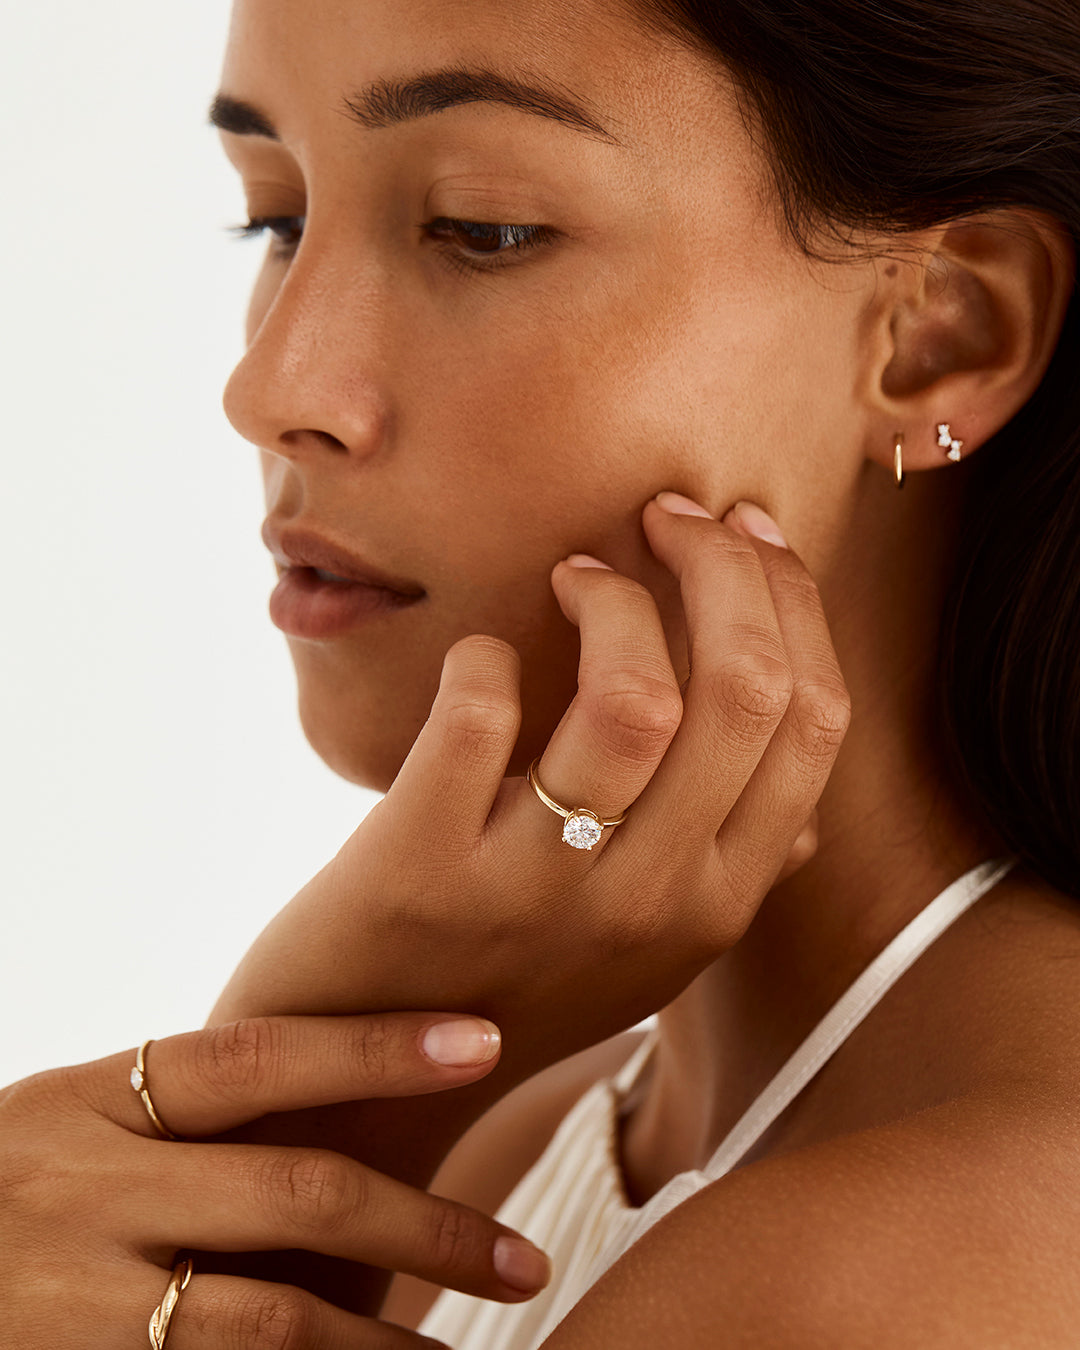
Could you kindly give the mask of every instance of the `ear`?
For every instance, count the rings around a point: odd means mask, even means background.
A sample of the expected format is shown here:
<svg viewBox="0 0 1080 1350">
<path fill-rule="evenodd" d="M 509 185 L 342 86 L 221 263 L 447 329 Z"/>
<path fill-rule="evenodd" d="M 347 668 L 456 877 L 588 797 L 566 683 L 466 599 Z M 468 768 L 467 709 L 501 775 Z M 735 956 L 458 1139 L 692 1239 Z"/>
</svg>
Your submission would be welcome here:
<svg viewBox="0 0 1080 1350">
<path fill-rule="evenodd" d="M 1034 394 L 1054 353 L 1075 284 L 1075 252 L 1069 232 L 1054 218 L 1033 208 L 1009 208 L 961 218 L 903 238 L 904 247 L 878 259 L 875 295 L 864 317 L 862 392 L 869 415 L 867 456 L 892 470 L 896 434 L 902 434 L 904 471 L 948 466 L 947 449 L 939 444 L 939 425 L 948 424 L 950 439 L 961 442 L 965 459 L 1006 424 Z"/>
</svg>

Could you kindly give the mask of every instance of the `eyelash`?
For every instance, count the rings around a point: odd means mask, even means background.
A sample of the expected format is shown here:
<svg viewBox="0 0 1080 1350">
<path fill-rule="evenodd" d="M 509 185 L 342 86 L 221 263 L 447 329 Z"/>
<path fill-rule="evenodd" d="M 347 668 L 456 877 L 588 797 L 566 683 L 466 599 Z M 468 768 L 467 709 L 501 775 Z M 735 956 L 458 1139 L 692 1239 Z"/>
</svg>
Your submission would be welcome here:
<svg viewBox="0 0 1080 1350">
<path fill-rule="evenodd" d="M 444 217 L 438 217 L 418 227 L 427 232 L 439 227 L 468 233 L 478 231 L 495 232 L 500 243 L 509 243 L 509 247 L 478 254 L 465 252 L 449 244 L 437 243 L 437 247 L 451 266 L 466 272 L 491 272 L 510 264 L 504 262 L 476 261 L 481 257 L 503 257 L 509 253 L 522 253 L 554 242 L 560 233 L 550 227 L 526 225 L 506 225 L 476 222 Z M 301 241 L 303 216 L 279 217 L 252 217 L 246 224 L 229 227 L 230 233 L 239 238 L 255 238 L 269 231 L 275 235 L 279 245 L 274 251 L 274 256 L 289 257 Z"/>
</svg>

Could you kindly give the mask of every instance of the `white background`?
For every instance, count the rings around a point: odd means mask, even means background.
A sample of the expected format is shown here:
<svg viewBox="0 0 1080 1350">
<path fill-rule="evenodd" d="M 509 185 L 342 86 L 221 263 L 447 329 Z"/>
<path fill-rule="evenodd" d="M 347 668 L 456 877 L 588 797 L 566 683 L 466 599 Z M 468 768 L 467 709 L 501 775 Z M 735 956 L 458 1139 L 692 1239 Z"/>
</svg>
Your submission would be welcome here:
<svg viewBox="0 0 1080 1350">
<path fill-rule="evenodd" d="M 0 327 L 3 420 L 0 568 L 0 1084 L 45 1067 L 88 1059 L 200 1024 L 256 931 L 333 855 L 375 798 L 334 777 L 305 743 L 295 711 L 295 686 L 285 640 L 265 614 L 275 571 L 257 533 L 263 516 L 256 452 L 233 432 L 220 409 L 220 391 L 241 350 L 245 297 L 264 245 L 230 239 L 222 227 L 243 220 L 243 201 L 205 114 L 216 87 L 227 24 L 227 0 L 192 0 L 167 8 L 140 0 L 38 0 L 9 8 L 0 53 L 3 293 Z"/>
</svg>

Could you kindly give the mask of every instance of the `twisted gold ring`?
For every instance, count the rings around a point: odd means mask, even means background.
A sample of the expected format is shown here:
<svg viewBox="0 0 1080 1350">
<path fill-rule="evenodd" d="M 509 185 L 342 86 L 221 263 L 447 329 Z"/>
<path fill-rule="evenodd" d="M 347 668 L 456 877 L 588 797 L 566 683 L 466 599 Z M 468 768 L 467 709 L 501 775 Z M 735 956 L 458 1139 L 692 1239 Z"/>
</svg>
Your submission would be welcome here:
<svg viewBox="0 0 1080 1350">
<path fill-rule="evenodd" d="M 540 756 L 530 764 L 527 774 L 527 780 L 543 804 L 565 819 L 561 840 L 574 847 L 580 849 L 591 850 L 598 841 L 604 828 L 617 826 L 625 821 L 628 812 L 624 811 L 618 818 L 603 819 L 594 812 L 585 807 L 567 808 L 550 797 L 540 783 L 537 773 Z"/>
<path fill-rule="evenodd" d="M 171 1321 L 180 1299 L 190 1280 L 193 1270 L 193 1263 L 191 1259 L 187 1259 L 174 1267 L 165 1295 L 151 1317 L 149 1324 L 149 1339 L 151 1350 L 164 1350 L 169 1331 Z"/>
</svg>

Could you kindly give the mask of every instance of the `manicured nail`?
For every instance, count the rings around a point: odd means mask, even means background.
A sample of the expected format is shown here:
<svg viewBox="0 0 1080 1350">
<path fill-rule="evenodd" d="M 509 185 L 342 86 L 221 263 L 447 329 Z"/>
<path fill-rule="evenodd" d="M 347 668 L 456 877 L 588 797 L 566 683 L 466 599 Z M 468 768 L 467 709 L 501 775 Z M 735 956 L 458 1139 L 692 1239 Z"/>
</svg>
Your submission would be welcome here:
<svg viewBox="0 0 1080 1350">
<path fill-rule="evenodd" d="M 680 494 L 668 491 L 662 491 L 655 499 L 656 503 L 664 510 L 673 514 L 697 516 L 710 519 L 714 519 L 711 513 L 692 500 Z"/>
<path fill-rule="evenodd" d="M 740 501 L 732 509 L 733 515 L 746 533 L 782 548 L 788 548 L 787 543 L 773 519 L 763 510 L 752 502 Z"/>
<path fill-rule="evenodd" d="M 580 554 L 569 555 L 565 560 L 570 565 L 579 568 L 598 568 L 608 570 L 614 570 L 607 564 L 590 555 Z"/>
<path fill-rule="evenodd" d="M 467 1067 L 490 1061 L 500 1049 L 501 1037 L 498 1028 L 486 1020 L 467 1018 L 435 1024 L 425 1032 L 421 1044 L 424 1055 L 442 1066 Z"/>
<path fill-rule="evenodd" d="M 549 1258 L 540 1250 L 524 1239 L 501 1236 L 494 1243 L 493 1260 L 495 1270 L 504 1283 L 515 1289 L 525 1292 L 537 1291 L 547 1285 L 551 1276 L 551 1264 Z"/>
</svg>

